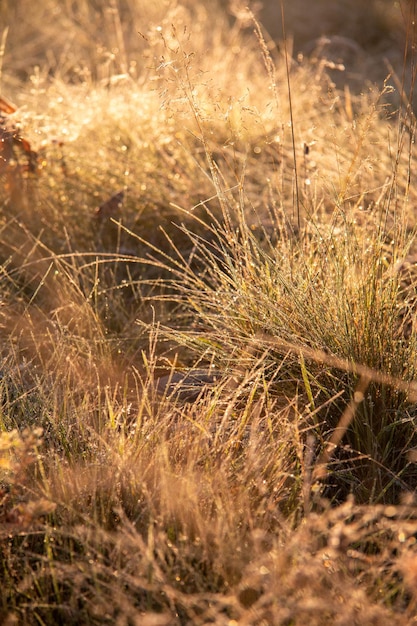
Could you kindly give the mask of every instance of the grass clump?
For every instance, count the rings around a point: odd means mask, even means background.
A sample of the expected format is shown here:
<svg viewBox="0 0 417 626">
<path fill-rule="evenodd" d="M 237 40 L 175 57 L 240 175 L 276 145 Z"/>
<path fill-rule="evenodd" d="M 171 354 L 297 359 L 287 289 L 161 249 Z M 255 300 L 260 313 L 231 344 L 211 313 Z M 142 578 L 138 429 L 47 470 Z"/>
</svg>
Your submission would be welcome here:
<svg viewBox="0 0 417 626">
<path fill-rule="evenodd" d="M 211 267 L 209 284 L 199 277 L 180 275 L 177 288 L 195 316 L 200 318 L 199 331 L 182 335 L 201 357 L 210 351 L 220 371 L 230 372 L 247 391 L 255 372 L 268 382 L 268 392 L 276 396 L 297 396 L 302 403 L 300 414 L 322 444 L 337 425 L 347 402 L 359 379 L 364 382 L 363 398 L 345 441 L 348 457 L 360 455 L 356 462 L 350 457 L 346 468 L 342 465 L 341 474 L 349 473 L 346 490 L 353 490 L 359 500 L 394 498 L 405 489 L 412 489 L 414 466 L 407 458 L 414 445 L 415 429 L 413 408 L 415 369 L 415 332 L 408 318 L 409 309 L 404 309 L 404 289 L 412 299 L 413 287 L 402 285 L 397 269 L 405 252 L 396 245 L 387 248 L 379 233 L 373 236 L 354 226 L 343 224 L 338 235 L 335 228 L 330 234 L 314 232 L 302 241 L 274 244 L 263 250 L 250 231 L 243 235 L 244 244 L 236 238 L 227 258 L 219 263 L 218 256 L 209 252 Z M 359 475 L 350 474 L 354 467 L 358 468 Z M 225 303 L 219 316 L 219 302 Z M 265 393 L 261 384 L 259 394 Z"/>
<path fill-rule="evenodd" d="M 349 75 L 342 90 L 316 56 L 289 58 L 285 47 L 274 46 L 252 15 L 234 6 L 234 16 L 187 2 L 137 8 L 131 3 L 51 3 L 44 5 L 73 35 L 73 54 L 65 56 L 54 28 L 40 29 L 44 11 L 29 4 L 24 29 L 33 28 L 32 69 L 11 51 L 18 50 L 20 8 L 5 4 L 1 9 L 11 29 L 4 36 L 2 83 L 19 108 L 1 101 L 0 246 L 0 465 L 1 621 L 7 624 L 306 624 L 411 624 L 415 618 L 416 367 L 414 190 L 411 180 L 414 163 L 412 98 L 396 93 L 403 105 L 395 112 L 392 80 L 361 93 L 350 90 Z M 46 42 L 52 51 L 45 62 Z"/>
</svg>

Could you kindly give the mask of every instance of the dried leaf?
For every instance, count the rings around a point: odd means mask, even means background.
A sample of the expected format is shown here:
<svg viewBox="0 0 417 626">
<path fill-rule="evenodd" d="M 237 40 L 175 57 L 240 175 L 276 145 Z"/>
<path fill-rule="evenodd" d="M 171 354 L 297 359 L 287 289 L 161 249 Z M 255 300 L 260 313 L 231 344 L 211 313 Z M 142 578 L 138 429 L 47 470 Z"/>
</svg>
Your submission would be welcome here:
<svg viewBox="0 0 417 626">
<path fill-rule="evenodd" d="M 11 102 L 6 100 L 3 96 L 0 96 L 0 112 L 4 113 L 8 115 L 13 113 L 16 112 L 17 108 Z"/>
</svg>

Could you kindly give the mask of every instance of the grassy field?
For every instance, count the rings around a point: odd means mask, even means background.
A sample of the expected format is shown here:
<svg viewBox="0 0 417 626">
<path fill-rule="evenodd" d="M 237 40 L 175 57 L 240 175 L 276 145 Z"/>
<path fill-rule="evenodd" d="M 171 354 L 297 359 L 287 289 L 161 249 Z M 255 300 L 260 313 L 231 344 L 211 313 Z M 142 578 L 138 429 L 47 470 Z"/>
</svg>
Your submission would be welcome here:
<svg viewBox="0 0 417 626">
<path fill-rule="evenodd" d="M 300 27 L 288 1 L 287 39 L 264 27 L 239 2 L 226 2 L 95 0 L 3 1 L 0 6 L 0 615 L 1 624 L 154 626 L 195 625 L 243 626 L 412 625 L 417 620 L 417 326 L 415 321 L 417 272 L 414 85 L 415 61 L 415 2 L 368 2 L 368 18 L 381 26 L 368 47 L 364 32 L 338 30 L 344 14 L 328 13 L 330 34 L 349 51 L 366 55 L 369 63 L 326 56 L 326 49 L 309 48 L 304 21 Z M 326 4 L 322 1 L 311 31 L 317 33 Z"/>
</svg>

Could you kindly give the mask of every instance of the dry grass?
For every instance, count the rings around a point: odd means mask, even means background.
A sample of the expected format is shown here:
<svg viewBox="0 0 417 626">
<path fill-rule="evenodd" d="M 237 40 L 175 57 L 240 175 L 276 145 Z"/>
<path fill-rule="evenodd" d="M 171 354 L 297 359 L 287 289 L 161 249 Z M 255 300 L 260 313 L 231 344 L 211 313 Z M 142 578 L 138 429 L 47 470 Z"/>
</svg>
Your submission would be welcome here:
<svg viewBox="0 0 417 626">
<path fill-rule="evenodd" d="M 407 37 L 412 63 L 404 67 L 405 75 L 357 91 L 347 71 L 337 79 L 317 55 L 287 58 L 250 14 L 234 3 L 234 19 L 216 4 L 109 2 L 50 3 L 2 3 L 3 33 L 1 92 L 19 106 L 3 113 L 0 173 L 0 339 L 0 466 L 1 622 L 6 624 L 235 625 L 412 624 L 416 615 L 416 324 L 415 170 L 412 33 Z M 393 20 L 393 42 L 402 17 Z M 414 4 L 400 5 L 412 17 Z"/>
</svg>

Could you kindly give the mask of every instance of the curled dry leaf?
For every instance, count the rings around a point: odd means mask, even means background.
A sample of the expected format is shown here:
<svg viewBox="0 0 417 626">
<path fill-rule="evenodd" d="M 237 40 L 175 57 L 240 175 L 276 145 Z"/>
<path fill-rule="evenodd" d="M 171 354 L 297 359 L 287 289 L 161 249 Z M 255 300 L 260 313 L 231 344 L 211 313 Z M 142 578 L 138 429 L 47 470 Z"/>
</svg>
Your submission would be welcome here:
<svg viewBox="0 0 417 626">
<path fill-rule="evenodd" d="M 124 197 L 124 191 L 122 190 L 112 196 L 107 200 L 97 207 L 94 212 L 94 216 L 101 222 L 113 218 L 117 218 L 120 212 L 123 203 Z"/>
</svg>

